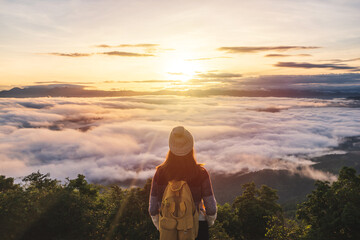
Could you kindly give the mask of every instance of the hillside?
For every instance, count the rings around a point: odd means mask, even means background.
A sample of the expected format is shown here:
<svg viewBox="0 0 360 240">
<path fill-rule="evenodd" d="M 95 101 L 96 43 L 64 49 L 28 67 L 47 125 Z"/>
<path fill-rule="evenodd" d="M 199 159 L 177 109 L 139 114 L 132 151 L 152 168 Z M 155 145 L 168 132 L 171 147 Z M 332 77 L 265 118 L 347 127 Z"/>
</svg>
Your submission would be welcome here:
<svg viewBox="0 0 360 240">
<path fill-rule="evenodd" d="M 225 175 L 212 174 L 212 182 L 217 201 L 222 204 L 226 202 L 231 203 L 238 196 L 242 193 L 241 186 L 246 183 L 253 182 L 258 186 L 262 185 L 266 185 L 277 190 L 279 198 L 279 203 L 282 204 L 285 210 L 291 212 L 295 212 L 296 204 L 305 200 L 307 194 L 311 193 L 314 188 L 315 180 L 291 172 L 287 170 L 276 170 L 266 169 L 260 171 L 243 174 Z M 312 161 L 317 162 L 312 166 L 315 169 L 337 174 L 343 166 L 354 167 L 358 173 L 360 170 L 360 137 L 356 136 L 344 138 L 334 150 L 344 151 L 344 154 L 330 154 L 319 157 L 310 158 Z"/>
<path fill-rule="evenodd" d="M 279 197 L 279 203 L 285 203 L 300 199 L 303 200 L 308 192 L 309 194 L 314 187 L 315 180 L 303 177 L 298 174 L 294 174 L 286 170 L 274 170 L 266 169 L 260 171 L 237 175 L 213 175 L 212 180 L 213 186 L 217 201 L 222 204 L 226 202 L 232 202 L 235 198 L 237 196 L 241 195 L 242 191 L 241 186 L 246 183 L 253 182 L 258 186 L 262 185 L 266 185 L 277 190 Z"/>
</svg>

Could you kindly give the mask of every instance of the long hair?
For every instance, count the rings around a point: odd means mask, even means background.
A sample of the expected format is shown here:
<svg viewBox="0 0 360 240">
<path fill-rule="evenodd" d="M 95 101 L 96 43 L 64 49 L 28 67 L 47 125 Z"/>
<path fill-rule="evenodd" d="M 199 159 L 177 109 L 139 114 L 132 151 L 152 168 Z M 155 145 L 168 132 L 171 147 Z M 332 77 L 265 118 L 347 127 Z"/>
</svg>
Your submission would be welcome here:
<svg viewBox="0 0 360 240">
<path fill-rule="evenodd" d="M 177 180 L 184 180 L 190 183 L 200 173 L 200 167 L 204 164 L 198 164 L 195 158 L 194 150 L 193 150 L 184 156 L 178 156 L 169 151 L 164 162 L 156 168 L 161 171 L 166 181 Z"/>
</svg>

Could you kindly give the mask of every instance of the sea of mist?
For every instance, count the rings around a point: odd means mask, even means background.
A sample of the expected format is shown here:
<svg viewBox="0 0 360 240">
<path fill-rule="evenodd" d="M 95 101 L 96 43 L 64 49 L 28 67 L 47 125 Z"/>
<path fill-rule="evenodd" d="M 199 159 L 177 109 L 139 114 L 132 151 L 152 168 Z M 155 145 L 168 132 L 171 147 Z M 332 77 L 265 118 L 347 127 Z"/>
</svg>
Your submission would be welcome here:
<svg viewBox="0 0 360 240">
<path fill-rule="evenodd" d="M 168 151 L 168 137 L 172 128 L 179 125 L 185 126 L 194 136 L 197 161 L 204 164 L 210 172 L 225 174 L 241 173 L 266 169 L 287 169 L 311 178 L 323 180 L 335 180 L 335 176 L 311 168 L 311 157 L 330 153 L 343 137 L 360 135 L 360 112 L 356 102 L 344 99 L 334 99 L 330 100 L 291 98 L 196 97 L 162 96 L 142 96 L 136 97 L 102 98 L 3 98 L 0 103 L 0 175 L 12 176 L 18 179 L 38 170 L 43 173 L 50 173 L 52 177 L 63 180 L 67 177 L 74 178 L 79 173 L 83 174 L 92 182 L 119 182 L 134 179 L 146 179 L 152 177 L 156 166 L 163 162 Z"/>
</svg>

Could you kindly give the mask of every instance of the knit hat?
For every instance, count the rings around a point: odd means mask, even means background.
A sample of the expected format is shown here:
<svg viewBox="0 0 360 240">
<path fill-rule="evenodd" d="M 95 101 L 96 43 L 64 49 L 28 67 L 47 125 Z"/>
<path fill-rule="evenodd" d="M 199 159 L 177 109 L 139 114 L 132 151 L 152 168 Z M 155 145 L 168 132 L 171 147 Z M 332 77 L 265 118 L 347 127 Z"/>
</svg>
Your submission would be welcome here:
<svg viewBox="0 0 360 240">
<path fill-rule="evenodd" d="M 189 131 L 187 130 L 182 126 L 174 127 L 170 134 L 169 139 L 169 145 L 170 151 L 174 154 L 178 156 L 184 156 L 190 152 L 193 148 L 194 144 L 193 137 Z"/>
</svg>

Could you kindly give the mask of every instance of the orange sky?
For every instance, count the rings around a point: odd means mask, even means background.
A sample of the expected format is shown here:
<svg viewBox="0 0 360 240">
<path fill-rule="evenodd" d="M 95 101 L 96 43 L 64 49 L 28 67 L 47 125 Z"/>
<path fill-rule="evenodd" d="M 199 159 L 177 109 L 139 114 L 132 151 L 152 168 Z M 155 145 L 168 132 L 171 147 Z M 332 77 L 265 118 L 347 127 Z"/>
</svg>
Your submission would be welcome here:
<svg viewBox="0 0 360 240">
<path fill-rule="evenodd" d="M 239 79 L 252 76 L 293 74 L 298 75 L 358 72 L 360 65 L 360 9 L 360 3 L 354 0 L 310 1 L 287 1 L 283 0 L 271 1 L 262 0 L 248 1 L 159 1 L 16 1 L 0 1 L 0 89 L 8 89 L 12 87 L 52 83 L 70 83 L 83 84 L 91 88 L 119 90 L 123 89 L 144 90 L 201 88 L 218 84 L 217 79 L 222 78 Z M 188 80 L 205 78 L 209 80 L 204 83 Z"/>
</svg>

